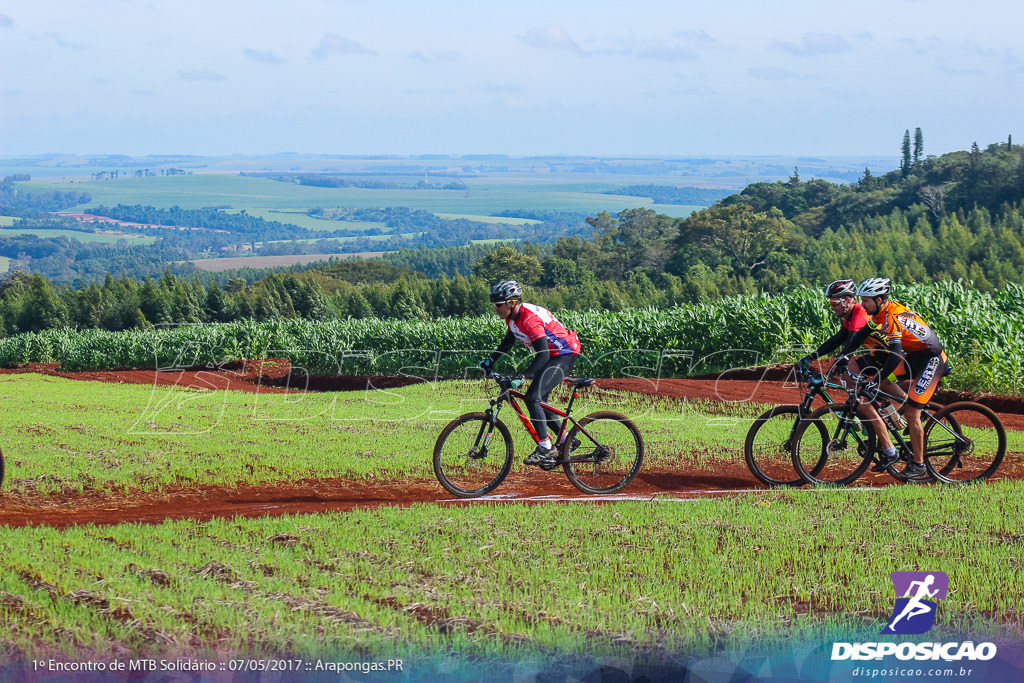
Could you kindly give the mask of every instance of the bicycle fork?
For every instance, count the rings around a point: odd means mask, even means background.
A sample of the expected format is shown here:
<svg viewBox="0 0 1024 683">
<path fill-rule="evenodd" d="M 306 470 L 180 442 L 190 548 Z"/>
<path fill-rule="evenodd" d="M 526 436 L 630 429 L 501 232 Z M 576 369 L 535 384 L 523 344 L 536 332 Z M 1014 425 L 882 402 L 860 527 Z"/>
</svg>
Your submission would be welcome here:
<svg viewBox="0 0 1024 683">
<path fill-rule="evenodd" d="M 488 446 L 494 431 L 495 422 L 497 418 L 497 413 L 501 406 L 496 409 L 488 408 L 485 412 L 487 419 L 482 421 L 470 455 L 475 459 L 481 459 L 486 457 Z"/>
</svg>

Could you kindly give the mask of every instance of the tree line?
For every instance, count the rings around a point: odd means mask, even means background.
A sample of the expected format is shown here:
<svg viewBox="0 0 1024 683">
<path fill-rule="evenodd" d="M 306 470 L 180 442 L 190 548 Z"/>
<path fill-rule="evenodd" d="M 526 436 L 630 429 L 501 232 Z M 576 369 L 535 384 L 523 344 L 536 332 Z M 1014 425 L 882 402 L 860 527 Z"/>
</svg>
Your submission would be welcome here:
<svg viewBox="0 0 1024 683">
<path fill-rule="evenodd" d="M 859 279 L 882 274 L 903 283 L 961 279 L 984 291 L 998 290 L 1009 282 L 1024 283 L 1024 165 L 1021 148 L 1006 144 L 929 158 L 911 157 L 909 174 L 898 171 L 874 178 L 868 171 L 855 185 L 836 185 L 820 180 L 803 181 L 796 171 L 787 182 L 754 184 L 685 219 L 670 218 L 650 209 L 633 209 L 587 217 L 585 234 L 563 235 L 552 243 L 512 242 L 497 246 L 472 245 L 442 249 L 405 249 L 369 266 L 346 262 L 294 273 L 260 273 L 182 276 L 170 272 L 143 280 L 105 277 L 102 284 L 55 285 L 46 279 L 11 275 L 0 296 L 0 310 L 6 334 L 55 325 L 141 326 L 169 321 L 194 322 L 276 317 L 394 317 L 403 319 L 488 314 L 487 289 L 494 280 L 512 277 L 525 283 L 529 299 L 555 309 L 621 309 L 702 301 L 728 295 L 780 292 L 797 285 L 822 285 L 841 276 Z M 410 217 L 410 211 L 361 210 L 360 217 Z M 38 299 L 40 316 L 27 312 L 26 297 Z"/>
</svg>

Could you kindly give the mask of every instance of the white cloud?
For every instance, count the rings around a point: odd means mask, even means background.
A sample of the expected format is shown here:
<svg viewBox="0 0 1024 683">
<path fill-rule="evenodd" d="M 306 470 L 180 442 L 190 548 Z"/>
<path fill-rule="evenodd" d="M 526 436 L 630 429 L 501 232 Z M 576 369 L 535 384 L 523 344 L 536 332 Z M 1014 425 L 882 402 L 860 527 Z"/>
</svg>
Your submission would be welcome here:
<svg viewBox="0 0 1024 683">
<path fill-rule="evenodd" d="M 583 53 L 582 49 L 570 35 L 558 26 L 549 25 L 542 28 L 532 28 L 524 35 L 516 37 L 523 43 L 532 47 L 547 49 L 565 50 L 577 53 Z"/>
<path fill-rule="evenodd" d="M 285 60 L 274 53 L 270 51 L 257 50 L 249 48 L 245 48 L 242 53 L 250 60 L 265 64 L 280 64 L 285 62 Z"/>
<path fill-rule="evenodd" d="M 772 46 L 776 49 L 798 57 L 812 57 L 824 55 L 844 53 L 852 50 L 852 46 L 847 39 L 838 34 L 828 33 L 806 33 L 799 44 L 781 41 L 773 41 Z"/>
<path fill-rule="evenodd" d="M 372 55 L 376 53 L 356 41 L 332 32 L 324 33 L 318 45 L 311 50 L 311 56 L 316 59 L 321 60 L 325 59 L 334 54 L 367 54 Z"/>
</svg>

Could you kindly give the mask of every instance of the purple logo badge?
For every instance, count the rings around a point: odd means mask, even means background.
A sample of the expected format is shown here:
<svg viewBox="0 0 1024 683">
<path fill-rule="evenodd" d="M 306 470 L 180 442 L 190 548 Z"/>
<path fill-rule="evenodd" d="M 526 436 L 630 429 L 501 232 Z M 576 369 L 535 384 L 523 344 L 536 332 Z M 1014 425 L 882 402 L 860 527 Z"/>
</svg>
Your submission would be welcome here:
<svg viewBox="0 0 1024 683">
<path fill-rule="evenodd" d="M 893 572 L 891 576 L 897 597 L 891 618 L 881 634 L 899 634 L 908 635 L 925 633 L 933 626 L 937 609 L 936 600 L 944 600 L 947 594 L 949 579 L 945 573 L 937 571 L 930 572 Z"/>
</svg>

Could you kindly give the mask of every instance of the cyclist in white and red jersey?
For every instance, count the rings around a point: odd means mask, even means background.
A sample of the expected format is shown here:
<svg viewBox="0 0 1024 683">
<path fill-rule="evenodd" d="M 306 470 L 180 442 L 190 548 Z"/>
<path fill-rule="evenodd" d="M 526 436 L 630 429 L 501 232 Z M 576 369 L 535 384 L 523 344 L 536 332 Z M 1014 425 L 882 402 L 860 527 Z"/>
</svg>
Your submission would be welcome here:
<svg viewBox="0 0 1024 683">
<path fill-rule="evenodd" d="M 840 328 L 835 334 L 825 341 L 813 352 L 801 360 L 809 363 L 841 347 L 844 353 L 850 351 L 847 347 L 856 334 L 868 323 L 869 317 L 862 305 L 853 298 L 857 288 L 856 282 L 851 279 L 842 279 L 830 283 L 825 289 L 826 299 L 833 313 L 840 321 Z"/>
<path fill-rule="evenodd" d="M 498 358 L 512 348 L 517 339 L 533 351 L 534 357 L 529 367 L 513 380 L 515 387 L 525 379 L 533 380 L 525 395 L 525 401 L 539 441 L 537 448 L 523 462 L 532 465 L 550 464 L 558 455 L 548 433 L 548 423 L 556 435 L 561 431 L 561 421 L 556 414 L 545 411 L 540 405 L 570 372 L 580 352 L 580 345 L 576 332 L 565 328 L 549 310 L 540 306 L 522 302 L 522 287 L 514 280 L 499 281 L 491 290 L 490 297 L 496 312 L 506 323 L 508 331 L 494 353 L 480 364 L 487 372 Z"/>
</svg>

